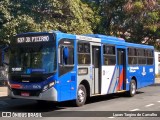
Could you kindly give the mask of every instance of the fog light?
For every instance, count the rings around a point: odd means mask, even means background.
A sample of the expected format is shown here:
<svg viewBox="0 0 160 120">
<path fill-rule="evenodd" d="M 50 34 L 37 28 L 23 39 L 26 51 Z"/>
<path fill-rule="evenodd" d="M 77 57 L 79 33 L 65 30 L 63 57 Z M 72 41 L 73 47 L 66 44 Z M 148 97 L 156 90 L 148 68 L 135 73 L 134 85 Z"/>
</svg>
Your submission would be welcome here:
<svg viewBox="0 0 160 120">
<path fill-rule="evenodd" d="M 43 89 L 43 92 L 47 90 L 48 89 L 48 85 L 45 85 Z"/>
<path fill-rule="evenodd" d="M 43 92 L 54 86 L 55 82 L 53 82 L 49 83 L 49 84 L 44 86 L 43 88 Z"/>
</svg>

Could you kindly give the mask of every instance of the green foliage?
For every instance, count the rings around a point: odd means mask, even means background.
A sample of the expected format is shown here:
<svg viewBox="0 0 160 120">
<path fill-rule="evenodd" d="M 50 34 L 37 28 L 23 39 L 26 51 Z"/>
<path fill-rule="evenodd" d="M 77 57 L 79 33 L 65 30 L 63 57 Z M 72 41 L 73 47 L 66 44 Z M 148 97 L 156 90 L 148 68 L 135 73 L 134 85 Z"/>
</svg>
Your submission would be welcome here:
<svg viewBox="0 0 160 120">
<path fill-rule="evenodd" d="M 81 2 L 81 0 L 4 0 L 0 2 L 0 41 L 5 43 L 9 43 L 13 36 L 19 33 L 25 32 L 40 31 L 59 30 L 63 32 L 73 33 L 78 34 L 92 33 L 92 28 L 95 28 L 96 24 L 95 25 L 96 19 L 94 19 L 94 15 L 95 16 L 93 11 L 85 2 Z"/>
<path fill-rule="evenodd" d="M 129 12 L 126 12 L 127 16 L 128 23 L 126 24 L 128 25 L 127 29 L 130 29 L 130 38 L 127 40 L 140 43 L 151 44 L 156 46 L 156 41 L 160 36 L 158 36 L 160 28 L 159 24 L 160 18 L 159 13 L 160 15 L 160 12 L 158 8 L 158 3 L 155 1 L 154 0 L 149 2 L 145 0 L 137 2 L 132 1 L 131 3 L 127 3 L 131 6 L 132 6 L 130 10 L 129 8 Z"/>
<path fill-rule="evenodd" d="M 149 0 L 151 1 L 145 0 L 96 0 L 100 3 L 99 4 L 98 8 L 100 8 L 99 15 L 101 15 L 100 23 L 97 27 L 97 31 L 93 31 L 96 33 L 99 33 L 121 37 L 127 40 L 128 41 L 138 43 L 142 43 L 155 45 L 155 47 L 160 48 L 160 44 L 157 44 L 157 40 L 160 39 L 160 17 L 159 2 L 155 0 Z"/>
<path fill-rule="evenodd" d="M 19 33 L 25 32 L 40 31 L 59 30 L 63 32 L 78 34 L 96 33 L 110 35 L 124 38 L 128 41 L 132 42 L 150 44 L 155 45 L 157 49 L 160 49 L 160 43 L 156 41 L 160 40 L 160 11 L 159 9 L 160 1 L 154 0 L 4 0 L 0 2 L 0 44 L 8 43 L 12 40 L 13 36 Z"/>
<path fill-rule="evenodd" d="M 143 10 L 144 6 L 142 1 L 137 1 L 133 3 L 133 7 L 136 9 L 133 9 L 137 11 L 135 12 L 141 12 Z"/>
</svg>

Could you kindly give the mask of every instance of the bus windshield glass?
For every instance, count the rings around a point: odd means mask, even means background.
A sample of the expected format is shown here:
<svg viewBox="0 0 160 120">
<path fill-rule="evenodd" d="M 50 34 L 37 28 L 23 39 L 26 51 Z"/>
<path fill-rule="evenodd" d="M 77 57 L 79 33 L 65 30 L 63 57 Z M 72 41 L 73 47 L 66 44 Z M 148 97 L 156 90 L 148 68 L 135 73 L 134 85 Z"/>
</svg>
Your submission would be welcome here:
<svg viewBox="0 0 160 120">
<path fill-rule="evenodd" d="M 46 74 L 49 73 L 53 73 L 56 69 L 56 52 L 55 45 L 51 43 L 44 43 L 42 44 L 35 44 L 27 46 L 28 45 L 24 45 L 13 47 L 11 48 L 10 61 L 10 67 L 9 71 L 12 73 L 20 73 L 27 74 L 42 73 Z"/>
</svg>

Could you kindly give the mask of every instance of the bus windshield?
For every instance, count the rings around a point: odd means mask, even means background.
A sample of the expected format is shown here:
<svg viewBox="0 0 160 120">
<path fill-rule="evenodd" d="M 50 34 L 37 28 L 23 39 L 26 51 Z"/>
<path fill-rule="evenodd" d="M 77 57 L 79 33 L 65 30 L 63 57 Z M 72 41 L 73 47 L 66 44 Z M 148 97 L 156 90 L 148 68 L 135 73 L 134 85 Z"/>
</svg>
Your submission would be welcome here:
<svg viewBox="0 0 160 120">
<path fill-rule="evenodd" d="M 55 45 L 51 44 L 52 43 L 48 44 L 47 43 L 45 44 L 33 45 L 28 46 L 24 45 L 26 46 L 20 45 L 22 46 L 12 47 L 11 50 L 10 59 L 10 63 L 9 67 L 11 68 L 9 70 L 12 74 L 13 72 L 26 74 L 43 73 L 45 74 L 49 73 L 53 73 L 56 69 L 56 52 Z"/>
</svg>

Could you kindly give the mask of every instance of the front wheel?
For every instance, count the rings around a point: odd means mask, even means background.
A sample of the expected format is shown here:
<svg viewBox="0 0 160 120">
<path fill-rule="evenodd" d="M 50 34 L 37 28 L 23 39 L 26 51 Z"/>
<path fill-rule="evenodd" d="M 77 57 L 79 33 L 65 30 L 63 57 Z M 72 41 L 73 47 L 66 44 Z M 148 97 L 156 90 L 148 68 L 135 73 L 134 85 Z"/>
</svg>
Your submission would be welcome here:
<svg viewBox="0 0 160 120">
<path fill-rule="evenodd" d="M 76 106 L 79 107 L 84 105 L 86 101 L 87 96 L 86 91 L 86 89 L 84 85 L 80 84 L 77 91 L 77 97 L 75 101 Z"/>
<path fill-rule="evenodd" d="M 136 84 L 135 80 L 131 80 L 130 85 L 130 90 L 128 92 L 128 96 L 133 97 L 136 93 Z"/>
</svg>

